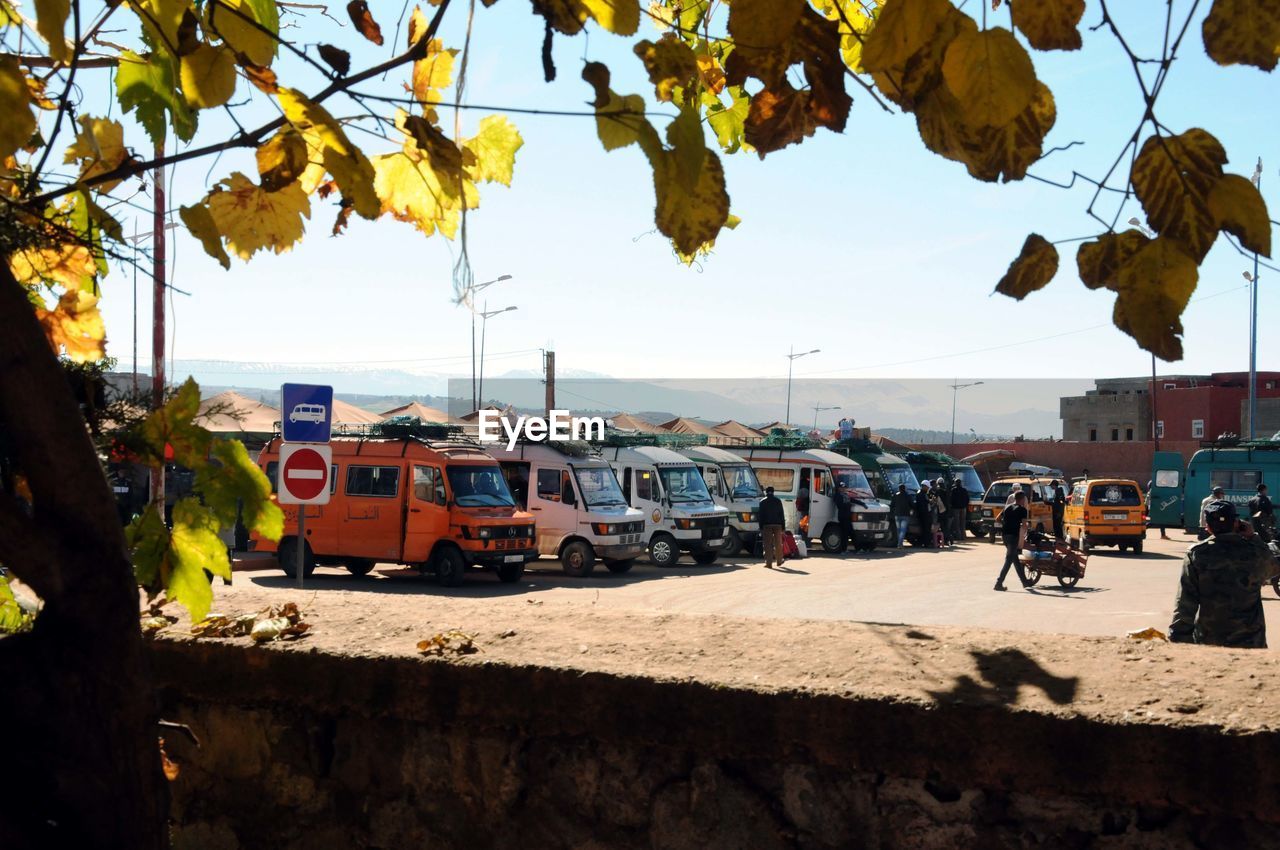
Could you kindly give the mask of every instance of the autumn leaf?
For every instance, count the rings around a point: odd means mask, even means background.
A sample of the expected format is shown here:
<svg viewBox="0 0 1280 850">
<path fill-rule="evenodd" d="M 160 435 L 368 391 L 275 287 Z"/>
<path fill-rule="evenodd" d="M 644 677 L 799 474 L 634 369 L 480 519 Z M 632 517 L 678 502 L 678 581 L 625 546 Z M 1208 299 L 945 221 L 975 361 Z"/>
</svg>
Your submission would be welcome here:
<svg viewBox="0 0 1280 850">
<path fill-rule="evenodd" d="M 437 173 L 443 190 L 456 196 L 461 190 L 459 184 L 462 174 L 463 153 L 460 147 L 437 126 L 421 117 L 402 113 L 397 125 L 412 138 L 417 149 L 426 156 L 427 161 Z"/>
<path fill-rule="evenodd" d="M 234 94 L 237 79 L 235 60 L 230 51 L 208 44 L 202 44 L 191 53 L 180 57 L 180 74 L 184 96 L 189 106 L 200 109 L 212 108 L 228 102 Z"/>
<path fill-rule="evenodd" d="M 1202 33 L 1206 52 L 1219 65 L 1244 64 L 1252 65 L 1266 71 L 1274 70 L 1280 57 L 1280 0 L 1215 0 L 1202 25 Z"/>
<path fill-rule="evenodd" d="M 162 51 L 171 55 L 176 59 L 180 54 L 180 40 L 179 31 L 187 14 L 192 10 L 191 0 L 129 0 L 124 4 L 134 10 L 142 25 L 145 43 L 154 51 Z"/>
<path fill-rule="evenodd" d="M 575 35 L 581 31 L 587 20 L 594 19 L 605 29 L 617 35 L 634 35 L 639 25 L 639 3 L 635 0 L 533 0 L 534 13 L 543 17 L 556 30 L 567 35 Z"/>
<path fill-rule="evenodd" d="M 0 159 L 9 157 L 25 145 L 36 129 L 36 119 L 30 106 L 31 100 L 24 73 L 15 58 L 8 56 L 0 56 L 0 115 L 6 116 L 0 123 Z"/>
<path fill-rule="evenodd" d="M 800 142 L 805 138 L 814 134 L 816 125 L 808 110 L 808 97 L 806 93 L 795 89 L 784 80 L 779 85 L 762 89 L 751 98 L 748 113 L 744 122 L 744 139 L 763 159 L 766 154 Z"/>
<path fill-rule="evenodd" d="M 222 234 L 229 249 L 245 261 L 259 250 L 270 249 L 278 254 L 289 250 L 302 236 L 305 228 L 304 221 L 310 214 L 310 203 L 297 181 L 275 192 L 268 192 L 240 172 L 234 172 L 229 179 L 221 181 L 205 200 L 218 234 Z"/>
<path fill-rule="evenodd" d="M 98 308 L 98 296 L 81 289 L 65 291 L 52 311 L 37 307 L 36 314 L 54 351 L 75 362 L 94 362 L 104 358 L 105 326 Z"/>
<path fill-rule="evenodd" d="M 1119 269 L 1152 240 L 1136 230 L 1130 230 L 1119 233 L 1106 233 L 1096 240 L 1082 244 L 1077 251 L 1077 264 L 1080 279 L 1092 290 L 1102 287 L 1117 289 L 1119 285 Z"/>
<path fill-rule="evenodd" d="M 921 99 L 942 82 L 944 56 L 949 46 L 959 35 L 977 33 L 976 23 L 946 0 L 886 0 L 874 26 L 866 37 L 862 51 L 862 65 L 871 75 L 881 93 L 890 100 L 907 110 L 913 110 Z"/>
<path fill-rule="evenodd" d="M 346 51 L 329 44 L 321 44 L 316 47 L 322 59 L 340 76 L 346 76 L 350 69 L 350 54 Z"/>
<path fill-rule="evenodd" d="M 502 115 L 491 115 L 481 119 L 476 136 L 463 140 L 460 147 L 474 155 L 474 162 L 465 166 L 467 172 L 473 181 L 494 182 L 507 186 L 511 185 L 516 153 L 524 144 L 517 128 Z"/>
<path fill-rule="evenodd" d="M 639 42 L 634 49 L 635 54 L 641 59 L 655 88 L 655 95 L 658 100 L 670 102 L 677 87 L 686 87 L 699 73 L 699 61 L 689 47 L 675 35 L 667 34 L 656 43 L 646 40 Z"/>
<path fill-rule="evenodd" d="M 969 126 L 1002 126 L 1012 121 L 1029 106 L 1036 92 L 1036 76 L 1030 56 L 1010 31 L 1001 28 L 961 32 L 947 47 L 942 66 L 943 78 L 948 89 L 957 99 Z"/>
<path fill-rule="evenodd" d="M 600 63 L 593 63 L 585 65 L 582 76 L 595 89 L 596 99 L 592 102 L 597 114 L 597 132 L 606 151 L 612 151 L 638 142 L 648 155 L 652 155 L 662 149 L 661 141 L 651 124 L 645 116 L 645 103 L 640 95 L 620 96 L 609 88 L 611 76 L 607 67 Z"/>
<path fill-rule="evenodd" d="M 347 12 L 357 31 L 369 41 L 380 47 L 384 42 L 380 27 L 373 18 L 365 0 L 352 0 L 347 5 Z"/>
<path fill-rule="evenodd" d="M 451 239 L 455 236 L 463 200 L 458 197 L 456 189 L 446 190 L 434 168 L 413 148 L 407 148 L 403 152 L 374 156 L 375 186 L 381 202 L 381 209 L 399 220 L 411 223 L 427 236 L 439 232 Z M 467 209 L 478 206 L 478 195 L 472 182 L 464 179 L 462 186 Z"/>
<path fill-rule="evenodd" d="M 207 27 L 235 52 L 242 54 L 255 65 L 266 67 L 271 65 L 277 53 L 278 14 L 275 3 L 270 0 L 212 0 L 205 5 Z"/>
<path fill-rule="evenodd" d="M 995 291 L 1019 300 L 1047 285 L 1057 273 L 1059 262 L 1058 252 L 1054 246 L 1038 234 L 1031 234 L 1026 239 L 1019 255 L 1013 262 L 998 284 Z"/>
<path fill-rule="evenodd" d="M 9 257 L 10 269 L 18 283 L 27 286 L 43 283 L 60 285 L 67 290 L 92 290 L 94 279 L 98 271 L 96 260 L 89 248 L 77 241 L 50 246 L 16 249 Z"/>
<path fill-rule="evenodd" d="M 1223 174 L 1222 167 L 1227 161 L 1226 153 L 1217 139 L 1202 129 L 1194 128 L 1178 136 L 1151 136 L 1143 145 L 1132 167 L 1131 181 L 1151 227 L 1161 235 L 1177 241 L 1197 264 L 1203 260 L 1217 236 L 1220 224 L 1208 204 L 1209 195 Z"/>
<path fill-rule="evenodd" d="M 1013 25 L 1025 35 L 1032 46 L 1039 50 L 1077 50 L 1083 45 L 1078 26 L 1085 9 L 1085 0 L 1011 0 L 1011 10 Z"/>
<path fill-rule="evenodd" d="M 194 137 L 197 127 L 197 116 L 188 105 L 178 87 L 174 59 L 166 52 L 154 52 L 143 57 L 130 51 L 122 51 L 116 72 L 115 85 L 118 101 L 126 114 L 132 112 L 154 143 L 160 144 L 166 137 L 166 126 L 172 126 L 177 137 L 183 141 L 189 141 Z"/>
<path fill-rule="evenodd" d="M 1271 225 L 1265 203 L 1259 191 L 1251 181 L 1239 175 L 1225 174 L 1215 183 L 1208 197 L 1208 207 L 1221 229 L 1236 236 L 1244 249 L 1271 257 Z"/>
<path fill-rule="evenodd" d="M 76 142 L 65 151 L 64 163 L 79 162 L 81 167 L 79 176 L 80 180 L 87 180 L 109 172 L 118 167 L 130 156 L 123 144 L 123 128 L 119 122 L 112 119 L 83 116 L 78 120 L 83 130 L 76 136 Z M 108 192 L 120 183 L 119 179 L 96 184 L 93 189 L 100 192 Z"/>
<path fill-rule="evenodd" d="M 1182 250 L 1181 245 L 1162 237 L 1148 242 L 1120 266 L 1117 273 L 1117 299 L 1113 313 L 1113 321 L 1117 327 L 1135 338 L 1143 348 L 1165 361 L 1176 361 L 1182 358 L 1183 351 L 1180 337 L 1183 331 L 1180 317 L 1196 287 L 1198 276 L 1197 263 Z"/>
<path fill-rule="evenodd" d="M 741 86 L 728 86 L 726 90 L 730 101 L 727 107 L 719 99 L 708 93 L 704 93 L 708 122 L 715 133 L 722 150 L 726 153 L 736 153 L 744 143 L 746 120 L 749 114 L 751 100 Z"/>
<path fill-rule="evenodd" d="M 758 78 L 768 87 L 773 87 L 781 81 L 786 70 L 793 62 L 793 52 L 790 44 L 807 5 L 803 0 L 736 0 L 730 5 L 727 27 L 735 46 L 726 66 L 729 83 L 740 84 L 748 77 Z"/>
<path fill-rule="evenodd" d="M 207 254 L 217 260 L 224 269 L 230 270 L 230 260 L 222 245 L 222 237 L 207 206 L 201 204 L 181 207 L 179 213 L 190 234 L 200 241 Z"/>
<path fill-rule="evenodd" d="M 65 62 L 70 59 L 71 51 L 64 35 L 66 21 L 70 12 L 70 0 L 34 0 L 37 17 L 37 31 L 45 39 L 49 46 L 49 57 L 55 61 Z"/>
<path fill-rule="evenodd" d="M 259 146 L 255 155 L 262 188 L 268 192 L 273 192 L 297 181 L 308 164 L 307 146 L 301 135 L 291 128 L 287 127 L 279 131 L 266 142 Z"/>
<path fill-rule="evenodd" d="M 724 171 L 719 158 L 714 152 L 707 150 L 697 182 L 692 188 L 686 185 L 674 152 L 665 150 L 660 157 L 651 157 L 657 200 L 655 220 L 659 231 L 670 238 L 676 250 L 683 255 L 692 256 L 706 243 L 714 240 L 727 221 L 729 214 L 729 197 L 726 190 Z"/>
<path fill-rule="evenodd" d="M 1044 140 L 1056 121 L 1056 108 L 1051 91 L 1044 84 L 1037 81 L 1036 94 L 1031 103 L 1015 120 L 1001 127 L 972 127 L 967 124 L 965 115 L 957 100 L 945 86 L 938 86 L 925 95 L 916 108 L 917 125 L 922 139 L 929 149 L 949 159 L 963 162 L 974 179 L 992 182 L 1002 178 L 1006 182 L 1024 178 L 1030 166 L 1040 159 Z"/>
<path fill-rule="evenodd" d="M 278 97 L 286 118 L 304 136 L 310 134 L 318 146 L 324 167 L 334 178 L 345 197 L 351 200 L 357 213 L 367 219 L 377 218 L 382 207 L 374 188 L 374 171 L 370 162 L 361 150 L 350 142 L 340 124 L 322 107 L 312 102 L 295 89 L 281 87 Z"/>
</svg>

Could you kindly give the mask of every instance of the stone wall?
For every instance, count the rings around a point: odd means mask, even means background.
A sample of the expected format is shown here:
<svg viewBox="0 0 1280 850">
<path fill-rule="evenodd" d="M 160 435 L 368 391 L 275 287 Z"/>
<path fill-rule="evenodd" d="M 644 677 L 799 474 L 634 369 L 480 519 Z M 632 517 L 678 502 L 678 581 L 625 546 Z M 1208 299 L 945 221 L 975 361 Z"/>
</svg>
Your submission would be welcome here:
<svg viewBox="0 0 1280 850">
<path fill-rule="evenodd" d="M 404 657 L 347 657 L 299 648 L 282 651 L 241 645 L 161 640 L 154 644 L 153 660 L 164 688 L 165 717 L 189 724 L 201 747 L 168 733 L 166 747 L 182 769 L 172 788 L 176 848 L 307 850 L 330 848 L 1000 848 L 1263 848 L 1280 846 L 1280 733 L 1274 728 L 1225 731 L 1219 725 L 1110 719 L 1056 709 L 1027 709 L 984 698 L 986 684 L 964 677 L 932 699 L 750 687 L 505 663 L 460 663 Z M 975 656 L 989 681 L 1026 681 L 1044 691 L 1049 706 L 1069 703 L 1078 681 L 1049 676 L 1020 650 Z M 1219 653 L 1221 664 L 1232 663 L 1238 654 Z M 1028 637 L 1027 643 L 1074 638 Z"/>
</svg>

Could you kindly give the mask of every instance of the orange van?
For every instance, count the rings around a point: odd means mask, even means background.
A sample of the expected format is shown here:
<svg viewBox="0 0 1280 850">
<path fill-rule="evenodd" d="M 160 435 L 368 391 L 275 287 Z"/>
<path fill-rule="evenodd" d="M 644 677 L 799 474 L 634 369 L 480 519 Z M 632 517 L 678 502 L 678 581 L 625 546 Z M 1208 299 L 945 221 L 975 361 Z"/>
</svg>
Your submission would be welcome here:
<svg viewBox="0 0 1280 850">
<path fill-rule="evenodd" d="M 971 508 L 970 521 L 979 527 L 979 536 L 988 535 L 994 543 L 999 536 L 1000 518 L 1016 484 L 1028 497 L 1028 519 L 1030 529 L 1042 532 L 1053 532 L 1052 509 L 1053 488 L 1049 485 L 1052 479 L 1020 474 L 999 474 L 989 487 L 977 512 Z M 977 518 L 974 513 L 981 513 Z"/>
<path fill-rule="evenodd" d="M 522 576 L 526 562 L 538 557 L 533 516 L 517 509 L 498 463 L 475 443 L 458 438 L 431 439 L 415 436 L 333 439 L 329 504 L 307 506 L 304 575 L 309 575 L 317 564 L 345 566 L 353 575 L 366 575 L 376 562 L 403 564 L 435 575 L 441 585 L 458 586 L 469 567 L 492 567 L 502 582 L 515 582 Z M 281 506 L 285 513 L 285 531 L 278 544 L 255 536 L 249 547 L 258 551 L 275 552 L 286 575 L 295 576 L 298 506 Z M 281 441 L 275 437 L 260 452 L 258 463 L 275 487 Z"/>
<path fill-rule="evenodd" d="M 1098 545 L 1115 545 L 1121 552 L 1128 548 L 1138 554 L 1142 553 L 1146 530 L 1144 495 L 1136 481 L 1124 479 L 1094 479 L 1075 482 L 1064 516 L 1065 533 L 1070 544 L 1085 552 Z"/>
</svg>

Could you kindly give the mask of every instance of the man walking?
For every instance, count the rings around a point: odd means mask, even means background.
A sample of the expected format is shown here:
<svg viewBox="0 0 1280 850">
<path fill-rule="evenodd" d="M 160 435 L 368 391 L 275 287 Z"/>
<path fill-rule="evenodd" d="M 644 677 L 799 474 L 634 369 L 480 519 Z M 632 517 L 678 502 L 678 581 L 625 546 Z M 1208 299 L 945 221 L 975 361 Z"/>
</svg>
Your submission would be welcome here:
<svg viewBox="0 0 1280 850">
<path fill-rule="evenodd" d="M 1065 491 L 1058 480 L 1054 479 L 1051 483 L 1052 490 L 1051 505 L 1054 538 L 1060 541 L 1064 539 L 1064 516 L 1066 500 Z"/>
<path fill-rule="evenodd" d="M 1169 635 L 1173 642 L 1187 642 L 1241 648 L 1266 648 L 1266 632 L 1260 587 L 1280 572 L 1268 548 L 1252 531 L 1249 525 L 1238 520 L 1234 505 L 1226 501 L 1212 501 L 1203 512 L 1211 538 L 1191 546 L 1186 552 Z"/>
<path fill-rule="evenodd" d="M 781 567 L 783 559 L 782 551 L 783 545 L 783 527 L 785 523 L 785 514 L 782 502 L 774 494 L 774 487 L 766 487 L 765 496 L 760 503 L 758 516 L 762 531 L 765 566 L 771 568 L 775 563 Z"/>
<path fill-rule="evenodd" d="M 1254 530 L 1262 539 L 1264 543 L 1269 542 L 1274 534 L 1275 526 L 1273 505 L 1268 495 L 1267 485 L 1259 483 L 1257 487 L 1257 495 L 1249 500 L 1248 507 L 1250 519 Z"/>
<path fill-rule="evenodd" d="M 897 493 L 893 494 L 890 504 L 890 512 L 896 526 L 896 545 L 900 548 L 904 545 L 911 514 L 913 510 L 913 501 L 904 484 L 899 484 Z"/>
<path fill-rule="evenodd" d="M 1014 495 L 1015 501 L 1013 505 L 1005 508 L 1000 517 L 1002 537 L 1005 549 L 1005 559 L 993 590 L 1005 591 L 1004 580 L 1010 568 L 1014 568 L 1023 586 L 1027 587 L 1028 583 L 1023 566 L 1019 560 L 1022 538 L 1028 516 L 1026 494 L 1020 491 Z"/>
<path fill-rule="evenodd" d="M 965 537 L 965 531 L 969 502 L 969 495 L 959 478 L 953 480 L 949 496 L 949 502 L 951 510 L 952 530 L 951 535 L 952 541 L 963 541 Z"/>
</svg>

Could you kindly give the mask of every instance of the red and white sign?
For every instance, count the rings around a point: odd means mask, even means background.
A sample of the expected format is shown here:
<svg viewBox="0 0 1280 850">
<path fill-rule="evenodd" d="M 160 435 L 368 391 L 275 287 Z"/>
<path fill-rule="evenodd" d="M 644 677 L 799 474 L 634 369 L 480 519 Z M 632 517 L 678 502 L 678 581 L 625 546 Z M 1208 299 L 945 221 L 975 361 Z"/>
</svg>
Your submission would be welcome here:
<svg viewBox="0 0 1280 850">
<path fill-rule="evenodd" d="M 330 501 L 331 449 L 328 445 L 294 444 L 285 443 L 281 445 L 277 486 L 279 503 L 292 505 L 303 504 L 324 505 Z"/>
</svg>

